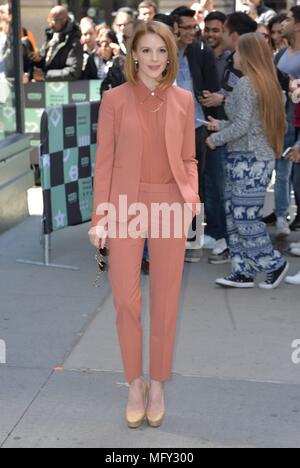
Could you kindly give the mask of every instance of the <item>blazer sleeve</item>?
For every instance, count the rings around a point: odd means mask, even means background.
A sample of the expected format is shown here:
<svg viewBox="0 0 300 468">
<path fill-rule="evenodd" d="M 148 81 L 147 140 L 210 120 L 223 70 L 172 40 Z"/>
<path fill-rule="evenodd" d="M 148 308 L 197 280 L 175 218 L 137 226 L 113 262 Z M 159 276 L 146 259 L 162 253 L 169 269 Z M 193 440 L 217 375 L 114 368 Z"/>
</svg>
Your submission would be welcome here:
<svg viewBox="0 0 300 468">
<path fill-rule="evenodd" d="M 198 162 L 196 158 L 196 146 L 195 123 L 195 106 L 193 97 L 191 94 L 189 102 L 185 128 L 184 132 L 184 136 L 182 156 L 186 172 L 187 173 L 190 185 L 197 196 L 199 191 L 198 172 Z"/>
<path fill-rule="evenodd" d="M 103 214 L 97 214 L 97 209 L 101 204 L 109 202 L 113 169 L 115 149 L 115 136 L 114 138 L 115 114 L 114 109 L 109 96 L 105 93 L 101 103 L 99 115 L 97 137 L 97 143 L 96 160 L 94 176 L 94 203 L 92 225 L 96 226 L 107 213 Z"/>
<path fill-rule="evenodd" d="M 220 88 L 220 84 L 218 71 L 216 58 L 214 53 L 212 49 L 208 47 L 205 47 L 204 52 L 203 76 L 204 90 L 208 90 L 213 93 L 219 92 Z"/>
<path fill-rule="evenodd" d="M 221 86 L 220 82 L 219 77 L 216 58 L 214 53 L 212 49 L 208 47 L 205 47 L 204 52 L 203 75 L 203 82 L 204 90 L 208 90 L 212 93 L 216 93 L 219 92 Z M 215 118 L 218 118 L 220 110 L 220 107 L 211 107 L 209 108 L 204 108 L 204 112 L 206 116 L 211 116 Z"/>
</svg>

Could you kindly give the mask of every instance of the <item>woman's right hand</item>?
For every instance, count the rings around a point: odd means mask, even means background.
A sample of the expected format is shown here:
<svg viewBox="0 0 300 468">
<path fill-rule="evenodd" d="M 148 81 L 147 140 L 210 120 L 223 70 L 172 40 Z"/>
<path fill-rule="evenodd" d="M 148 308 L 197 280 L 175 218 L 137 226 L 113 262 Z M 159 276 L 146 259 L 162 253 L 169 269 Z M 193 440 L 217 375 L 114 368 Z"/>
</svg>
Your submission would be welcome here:
<svg viewBox="0 0 300 468">
<path fill-rule="evenodd" d="M 293 148 L 293 149 L 289 154 L 287 159 L 296 164 L 299 164 L 300 162 L 300 144 L 296 144 Z"/>
<path fill-rule="evenodd" d="M 111 50 L 112 48 L 113 54 L 115 57 L 120 55 L 121 51 L 121 46 L 120 48 L 119 44 L 111 43 L 110 46 Z"/>
<path fill-rule="evenodd" d="M 106 248 L 105 247 L 108 235 L 107 231 L 104 226 L 97 226 L 91 228 L 88 233 L 91 244 L 97 249 L 101 248 L 102 249 Z"/>
</svg>

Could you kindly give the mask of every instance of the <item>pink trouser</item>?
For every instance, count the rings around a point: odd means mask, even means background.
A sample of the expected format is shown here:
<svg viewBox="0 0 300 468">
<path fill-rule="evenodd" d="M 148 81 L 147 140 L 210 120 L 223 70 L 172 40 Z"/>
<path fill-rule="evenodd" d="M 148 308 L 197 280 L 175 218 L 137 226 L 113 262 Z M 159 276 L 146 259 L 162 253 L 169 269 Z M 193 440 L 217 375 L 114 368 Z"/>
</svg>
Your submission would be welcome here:
<svg viewBox="0 0 300 468">
<path fill-rule="evenodd" d="M 183 228 L 181 238 L 175 238 L 174 234 L 168 238 L 151 238 L 150 233 L 148 241 L 150 260 L 150 313 L 151 317 L 150 338 L 150 379 L 163 382 L 171 378 L 173 355 L 176 332 L 176 327 L 184 262 L 186 239 Z M 143 333 L 141 321 L 142 298 L 140 281 L 141 277 L 141 268 L 145 239 L 141 237 L 136 239 L 109 238 L 108 244 L 110 253 L 109 260 L 109 276 L 112 288 L 117 315 L 117 328 L 126 378 L 129 383 L 143 375 L 143 359 L 142 355 L 143 345 Z M 145 204 L 149 210 L 152 203 L 165 203 L 169 204 L 178 203 L 182 206 L 184 202 L 176 184 L 159 185 L 158 184 L 140 184 L 139 201 Z M 151 223 L 156 222 L 152 218 Z"/>
</svg>

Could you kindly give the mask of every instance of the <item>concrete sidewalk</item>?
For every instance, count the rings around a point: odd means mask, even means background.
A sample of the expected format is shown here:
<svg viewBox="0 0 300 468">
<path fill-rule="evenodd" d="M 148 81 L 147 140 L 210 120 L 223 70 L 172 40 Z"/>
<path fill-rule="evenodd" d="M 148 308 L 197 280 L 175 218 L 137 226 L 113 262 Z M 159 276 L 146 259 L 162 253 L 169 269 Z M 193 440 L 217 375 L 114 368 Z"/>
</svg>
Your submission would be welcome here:
<svg viewBox="0 0 300 468">
<path fill-rule="evenodd" d="M 17 264 L 16 258 L 41 260 L 42 251 L 39 245 L 40 218 L 31 217 L 21 225 L 0 237 L 0 339 L 7 343 L 7 365 L 0 365 L 0 446 L 5 448 L 30 447 L 89 447 L 126 448 L 149 447 L 300 447 L 300 366 L 292 363 L 292 342 L 300 337 L 300 287 L 284 286 L 274 291 L 228 291 L 214 287 L 215 278 L 228 272 L 228 266 L 209 266 L 205 252 L 200 264 L 186 265 L 176 349 L 174 380 L 166 386 L 168 413 L 165 423 L 160 430 L 150 430 L 146 425 L 136 431 L 127 430 L 124 418 L 127 394 L 115 330 L 115 317 L 109 285 L 105 279 L 101 290 L 93 287 L 96 271 L 93 248 L 87 242 L 88 225 L 68 229 L 53 235 L 53 262 L 80 266 L 80 272 L 49 269 Z M 144 306 L 143 317 L 147 337 L 148 278 L 143 277 Z M 300 259 L 290 258 L 292 274 L 300 269 Z M 148 350 L 145 346 L 145 369 L 148 361 Z M 296 234 L 290 240 L 300 240 Z"/>
</svg>

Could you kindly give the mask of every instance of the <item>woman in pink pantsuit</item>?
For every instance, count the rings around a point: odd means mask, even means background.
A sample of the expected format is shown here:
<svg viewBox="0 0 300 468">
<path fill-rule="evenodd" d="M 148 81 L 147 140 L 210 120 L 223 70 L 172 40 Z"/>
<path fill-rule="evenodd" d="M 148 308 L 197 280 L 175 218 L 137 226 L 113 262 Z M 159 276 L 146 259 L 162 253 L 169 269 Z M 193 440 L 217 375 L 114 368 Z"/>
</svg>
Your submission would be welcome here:
<svg viewBox="0 0 300 468">
<path fill-rule="evenodd" d="M 127 413 L 128 426 L 132 428 L 139 427 L 147 416 L 149 424 L 154 427 L 160 426 L 165 415 L 164 382 L 171 378 L 173 354 L 185 251 L 187 223 L 179 219 L 179 234 L 175 227 L 175 217 L 171 217 L 170 232 L 166 237 L 163 232 L 164 222 L 161 215 L 152 213 L 151 208 L 156 204 L 165 204 L 169 208 L 174 204 L 182 210 L 188 203 L 190 210 L 188 225 L 199 208 L 197 161 L 195 155 L 194 103 L 192 94 L 174 86 L 177 74 L 177 48 L 173 35 L 167 26 L 154 22 L 139 25 L 133 38 L 126 65 L 128 83 L 105 93 L 100 111 L 95 179 L 94 212 L 90 240 L 97 247 L 104 246 L 108 236 L 109 260 L 109 276 L 112 287 L 117 316 L 117 327 L 126 377 L 130 385 Z M 140 281 L 141 266 L 146 233 L 149 239 L 151 328 L 150 349 L 150 388 L 148 397 L 143 377 L 142 360 L 141 295 Z M 139 225 L 140 235 L 133 234 L 132 213 L 120 209 L 120 196 L 126 197 L 128 207 L 140 202 L 147 210 Z M 98 209 L 108 202 L 116 209 Z M 113 220 L 117 234 L 110 229 Z M 156 234 L 152 236 L 153 226 Z"/>
</svg>

